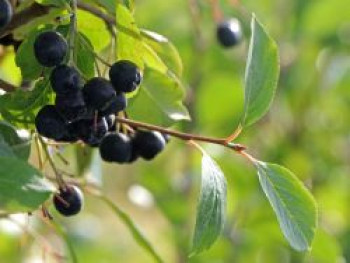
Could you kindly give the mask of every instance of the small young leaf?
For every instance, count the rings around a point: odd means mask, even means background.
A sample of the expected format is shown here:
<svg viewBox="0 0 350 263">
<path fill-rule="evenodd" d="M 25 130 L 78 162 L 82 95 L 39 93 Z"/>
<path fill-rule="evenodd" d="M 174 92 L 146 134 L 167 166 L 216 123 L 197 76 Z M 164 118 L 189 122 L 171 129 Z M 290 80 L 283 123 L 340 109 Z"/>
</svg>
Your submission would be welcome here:
<svg viewBox="0 0 350 263">
<path fill-rule="evenodd" d="M 316 204 L 311 194 L 292 172 L 281 166 L 274 164 L 258 162 L 256 164 L 260 183 L 262 188 L 275 212 L 282 231 L 284 235 L 292 247 L 299 251 L 304 251 L 310 248 L 314 236 L 317 223 L 317 211 Z"/>
<path fill-rule="evenodd" d="M 205 153 L 203 153 L 202 162 L 202 171 L 201 188 L 199 201 L 197 211 L 196 224 L 191 255 L 197 254 L 211 247 L 218 237 L 223 229 L 226 213 L 226 180 L 223 173 L 220 168 L 212 158 Z"/>
<path fill-rule="evenodd" d="M 165 37 L 154 32 L 146 30 L 141 30 L 141 35 L 144 43 L 151 48 L 168 68 L 171 71 L 179 77 L 182 75 L 183 66 L 181 58 L 175 46 Z"/>
<path fill-rule="evenodd" d="M 182 103 L 184 96 L 184 90 L 177 78 L 173 75 L 165 75 L 153 69 L 147 68 L 145 71 L 143 84 L 136 95 L 131 99 L 127 110 L 132 118 L 159 125 L 169 126 L 173 124 L 174 122 L 182 120 L 189 120 L 190 118 L 187 110 Z"/>
<path fill-rule="evenodd" d="M 2 141 L 2 146 L 6 148 L 5 144 L 9 147 L 13 155 L 25 161 L 29 158 L 31 144 L 31 140 L 30 136 L 26 137 L 20 136 L 15 128 L 6 122 L 4 121 L 0 121 L 0 133 Z"/>
<path fill-rule="evenodd" d="M 22 212 L 28 212 L 37 209 L 42 203 L 48 199 L 55 189 L 53 185 L 42 177 L 39 171 L 20 159 L 0 156 L 0 211 L 11 212 L 9 213 Z"/>
<path fill-rule="evenodd" d="M 136 242 L 152 256 L 156 262 L 163 262 L 163 261 L 157 253 L 151 244 L 136 226 L 132 220 L 129 215 L 128 215 L 109 199 L 106 197 L 101 195 L 99 197 L 105 204 L 109 206 L 112 210 L 119 218 L 125 225 L 128 228 Z"/>
<path fill-rule="evenodd" d="M 279 72 L 279 62 L 277 46 L 273 39 L 269 36 L 261 24 L 256 19 L 253 15 L 251 26 L 252 33 L 249 48 L 248 58 L 245 75 L 245 104 L 243 120 L 243 126 L 249 126 L 261 118 L 268 110 L 273 99 L 277 85 L 277 83 Z"/>
<path fill-rule="evenodd" d="M 118 32 L 116 38 L 116 48 L 117 60 L 129 60 L 135 63 L 140 69 L 144 69 L 143 62 L 143 51 L 144 49 L 140 33 L 140 31 L 135 22 L 133 16 L 129 10 L 123 5 L 117 2 L 116 9 L 116 16 L 117 26 Z"/>
</svg>

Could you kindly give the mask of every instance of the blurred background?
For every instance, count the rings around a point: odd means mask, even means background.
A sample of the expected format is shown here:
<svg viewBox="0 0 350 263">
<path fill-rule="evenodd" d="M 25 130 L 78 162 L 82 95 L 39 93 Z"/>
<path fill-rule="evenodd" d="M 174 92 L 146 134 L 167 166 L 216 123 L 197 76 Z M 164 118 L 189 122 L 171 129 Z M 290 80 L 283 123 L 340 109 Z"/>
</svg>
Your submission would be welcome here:
<svg viewBox="0 0 350 263">
<path fill-rule="evenodd" d="M 167 36 L 177 47 L 184 63 L 184 82 L 188 96 L 186 102 L 193 120 L 189 123 L 182 123 L 173 128 L 193 133 L 221 137 L 229 135 L 238 125 L 243 108 L 243 84 L 247 50 L 250 33 L 250 15 L 253 11 L 279 45 L 281 60 L 281 72 L 278 90 L 272 108 L 266 117 L 242 133 L 237 142 L 247 145 L 248 151 L 261 160 L 282 164 L 290 169 L 310 188 L 318 203 L 320 213 L 318 229 L 311 252 L 299 253 L 292 250 L 284 239 L 272 210 L 259 186 L 255 171 L 246 160 L 232 152 L 216 146 L 201 144 L 220 165 L 228 180 L 228 216 L 223 234 L 210 250 L 192 258 L 188 258 L 195 221 L 196 205 L 200 180 L 200 154 L 181 141 L 173 138 L 163 153 L 152 162 L 140 161 L 130 166 L 112 165 L 101 163 L 98 153 L 92 152 L 90 159 L 70 146 L 61 152 L 70 163 L 69 169 L 82 171 L 87 180 L 101 185 L 104 193 L 130 216 L 141 231 L 149 240 L 165 262 L 202 262 L 219 263 L 223 262 L 316 263 L 341 263 L 350 262 L 350 55 L 350 0 L 264 0 L 220 1 L 221 11 L 225 18 L 236 17 L 241 21 L 246 39 L 238 46 L 232 49 L 224 49 L 217 43 L 215 33 L 216 23 L 213 19 L 210 1 L 200 0 L 179 1 L 172 0 L 164 1 L 136 1 L 136 21 L 139 26 Z M 85 210 L 76 217 L 67 219 L 61 217 L 49 206 L 56 222 L 63 225 L 79 262 L 153 262 L 152 258 L 137 244 L 128 230 L 105 204 L 97 199 L 86 195 Z M 50 246 L 62 251 L 67 250 L 67 246 L 52 228 L 35 217 L 15 215 L 16 224 L 4 219 L 0 220 L 0 262 L 70 262 L 46 253 L 43 247 Z M 0 76 L 15 82 L 21 77 L 13 66 L 13 53 L 8 52 L 1 57 Z M 57 158 L 58 165 L 64 168 L 64 164 Z M 36 163 L 35 153 L 31 162 Z"/>
</svg>

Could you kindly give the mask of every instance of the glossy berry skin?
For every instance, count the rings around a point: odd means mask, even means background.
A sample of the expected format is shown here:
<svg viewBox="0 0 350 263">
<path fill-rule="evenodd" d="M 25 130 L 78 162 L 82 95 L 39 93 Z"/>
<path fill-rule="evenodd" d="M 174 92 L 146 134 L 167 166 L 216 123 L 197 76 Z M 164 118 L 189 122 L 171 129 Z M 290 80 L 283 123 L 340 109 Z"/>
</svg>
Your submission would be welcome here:
<svg viewBox="0 0 350 263">
<path fill-rule="evenodd" d="M 66 40 L 62 36 L 62 35 L 54 31 L 46 31 L 38 35 L 34 43 L 34 53 L 36 58 L 40 64 L 44 66 L 49 67 L 57 66 L 62 63 L 67 53 L 68 47 Z"/>
<path fill-rule="evenodd" d="M 241 42 L 242 40 L 242 32 L 240 23 L 237 19 L 233 18 L 228 20 L 227 20 L 217 25 L 217 38 L 219 42 L 223 47 L 227 48 L 235 46 Z"/>
<path fill-rule="evenodd" d="M 96 120 L 96 123 L 94 119 L 84 119 L 74 122 L 73 123 L 69 125 L 69 127 L 71 134 L 73 134 L 81 140 L 88 145 L 92 147 L 98 147 L 101 141 L 104 137 L 106 134 L 108 130 L 108 126 L 106 121 L 105 118 L 100 118 Z"/>
<path fill-rule="evenodd" d="M 87 111 L 85 103 L 82 92 L 79 89 L 78 91 L 68 94 L 58 94 L 56 95 L 55 104 L 57 111 L 63 118 L 66 122 L 72 122 L 81 119 L 85 116 Z"/>
<path fill-rule="evenodd" d="M 119 133 L 110 133 L 103 138 L 99 147 L 101 157 L 104 161 L 109 162 L 125 163 L 129 161 L 130 160 L 132 148 L 130 140 L 125 134 Z"/>
<path fill-rule="evenodd" d="M 72 67 L 70 67 L 66 65 L 60 65 L 56 67 L 55 67 L 50 76 L 50 82 L 53 90 L 58 94 L 66 94 L 78 91 L 80 87 L 81 83 L 81 79 L 80 75 L 76 69 Z"/>
<path fill-rule="evenodd" d="M 75 136 L 71 135 L 63 119 L 56 110 L 55 106 L 51 105 L 45 105 L 38 113 L 35 119 L 35 125 L 37 130 L 39 134 L 47 138 L 52 139 L 58 141 L 63 141 L 72 142 L 76 140 Z"/>
<path fill-rule="evenodd" d="M 88 107 L 92 109 L 92 110 L 96 110 L 98 111 L 103 110 L 105 106 L 112 101 L 116 95 L 116 93 L 112 86 L 110 82 L 103 78 L 97 77 L 90 79 L 84 86 L 83 89 L 82 89 L 85 101 Z"/>
<path fill-rule="evenodd" d="M 110 81 L 117 92 L 123 92 L 128 93 L 134 91 L 141 82 L 142 77 L 140 71 L 137 66 L 133 62 L 125 60 L 121 60 L 113 64 L 109 72 Z"/>
<path fill-rule="evenodd" d="M 0 29 L 1 29 L 8 25 L 12 18 L 13 14 L 12 6 L 8 0 L 0 0 Z"/>
<path fill-rule="evenodd" d="M 163 150 L 165 146 L 166 142 L 164 138 L 161 133 L 154 131 L 137 131 L 132 141 L 133 147 L 133 151 L 135 151 L 142 157 L 146 160 L 151 160 Z"/>
<path fill-rule="evenodd" d="M 78 214 L 81 210 L 83 206 L 84 199 L 83 195 L 81 191 L 77 186 L 73 185 L 68 185 L 64 188 L 60 188 L 60 192 L 54 196 L 53 201 L 55 207 L 57 211 L 61 214 L 65 216 L 72 216 Z"/>
<path fill-rule="evenodd" d="M 108 115 L 117 113 L 126 109 L 127 105 L 127 98 L 126 98 L 124 93 L 119 93 L 100 111 L 100 115 L 102 116 L 106 116 Z"/>
</svg>

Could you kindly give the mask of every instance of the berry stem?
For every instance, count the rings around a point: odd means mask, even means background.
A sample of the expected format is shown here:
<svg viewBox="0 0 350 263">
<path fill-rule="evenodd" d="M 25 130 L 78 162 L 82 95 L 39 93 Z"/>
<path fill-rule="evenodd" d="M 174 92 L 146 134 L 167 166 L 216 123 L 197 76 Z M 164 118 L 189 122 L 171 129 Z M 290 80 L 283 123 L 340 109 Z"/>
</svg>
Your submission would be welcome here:
<svg viewBox="0 0 350 263">
<path fill-rule="evenodd" d="M 131 127 L 142 128 L 150 130 L 158 131 L 162 133 L 167 134 L 180 139 L 187 141 L 200 141 L 215 144 L 224 146 L 228 148 L 232 149 L 237 152 L 241 152 L 245 150 L 246 148 L 245 146 L 238 144 L 233 143 L 231 142 L 227 142 L 227 138 L 219 138 L 209 137 L 181 132 L 158 126 L 150 124 L 137 121 L 124 118 L 117 116 L 116 115 L 116 120 L 117 122 L 127 124 L 131 126 Z"/>
<path fill-rule="evenodd" d="M 74 47 L 75 47 L 77 30 L 77 21 L 76 17 L 77 7 L 77 1 L 75 0 L 71 0 L 70 6 L 71 8 L 71 12 L 70 31 L 69 40 L 70 56 L 70 60 L 71 62 L 75 62 L 77 61 Z"/>
<path fill-rule="evenodd" d="M 47 144 L 44 142 L 43 138 L 39 135 L 38 134 L 38 138 L 41 144 L 47 159 L 48 160 L 50 165 L 53 170 L 58 184 L 60 188 L 65 188 L 65 184 L 66 185 L 63 179 L 61 174 L 56 167 L 50 154 L 48 148 Z"/>
</svg>

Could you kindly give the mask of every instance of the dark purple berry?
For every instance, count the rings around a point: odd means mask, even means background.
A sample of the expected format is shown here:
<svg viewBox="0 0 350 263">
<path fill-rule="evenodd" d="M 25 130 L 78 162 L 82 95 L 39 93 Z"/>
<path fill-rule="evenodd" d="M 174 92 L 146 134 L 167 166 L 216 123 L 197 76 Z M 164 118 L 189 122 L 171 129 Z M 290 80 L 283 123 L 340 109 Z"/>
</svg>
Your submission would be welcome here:
<svg viewBox="0 0 350 263">
<path fill-rule="evenodd" d="M 241 42 L 243 37 L 240 23 L 237 19 L 233 18 L 228 20 L 227 20 L 217 25 L 217 38 L 220 44 L 224 47 L 229 48 L 227 47 L 232 47 L 240 43 Z"/>
<path fill-rule="evenodd" d="M 40 64 L 44 66 L 49 67 L 57 66 L 62 63 L 67 53 L 68 47 L 67 43 L 63 36 L 57 32 L 53 31 L 47 31 L 38 35 L 34 43 L 34 53 L 36 58 Z"/>
<path fill-rule="evenodd" d="M 108 115 L 117 113 L 126 109 L 127 105 L 127 100 L 124 93 L 119 93 L 109 102 L 105 106 L 102 110 L 101 108 L 100 115 L 102 116 L 106 116 Z"/>
<path fill-rule="evenodd" d="M 4 28 L 6 26 L 10 23 L 11 20 L 13 15 L 13 11 L 11 3 L 7 0 L 0 0 L 0 29 Z"/>
<path fill-rule="evenodd" d="M 98 118 L 97 120 L 93 119 L 84 119 L 74 122 L 73 123 L 69 125 L 70 131 L 73 134 L 85 143 L 92 147 L 97 147 L 100 143 L 103 138 L 106 134 L 108 130 L 107 122 L 106 122 L 105 118 Z"/>
<path fill-rule="evenodd" d="M 56 97 L 55 104 L 56 108 L 59 113 L 64 119 L 67 122 L 72 122 L 80 119 L 84 117 L 85 116 L 87 111 L 84 99 L 81 91 L 79 89 L 78 91 L 68 94 L 57 94 Z"/>
<path fill-rule="evenodd" d="M 142 77 L 141 76 L 140 70 L 138 69 L 137 65 L 130 61 L 125 60 L 121 60 L 113 64 L 111 68 L 110 67 L 109 75 L 111 82 L 117 92 L 123 92 L 128 93 L 134 91 L 141 82 Z"/>
<path fill-rule="evenodd" d="M 101 158 L 105 161 L 110 162 L 125 163 L 129 161 L 131 156 L 132 147 L 130 141 L 130 140 L 125 134 L 119 133 L 110 133 L 103 138 L 99 147 Z"/>
<path fill-rule="evenodd" d="M 58 65 L 52 72 L 50 78 L 50 82 L 53 90 L 58 94 L 65 94 L 69 93 L 76 92 L 79 90 L 81 83 L 81 78 L 79 73 L 75 68 L 67 66 L 68 65 Z"/>
<path fill-rule="evenodd" d="M 99 77 L 95 77 L 90 80 L 84 85 L 83 92 L 84 98 L 87 105 L 90 108 L 97 111 L 103 110 L 115 97 L 116 93 L 112 86 L 110 82 L 105 79 Z"/>
<path fill-rule="evenodd" d="M 135 135 L 132 140 L 133 148 L 134 152 L 135 151 L 142 157 L 146 160 L 150 160 L 152 159 L 161 152 L 164 148 L 166 143 L 164 138 L 161 133 L 154 131 L 137 131 Z"/>
<path fill-rule="evenodd" d="M 81 210 L 82 209 L 84 200 L 83 195 L 81 191 L 77 186 L 73 185 L 67 185 L 67 186 L 60 188 L 60 189 L 59 193 L 54 196 L 53 201 L 55 207 L 57 211 L 61 214 L 65 216 L 70 216 L 78 214 Z"/>
<path fill-rule="evenodd" d="M 76 137 L 71 134 L 68 129 L 63 119 L 57 111 L 54 105 L 45 105 L 38 113 L 35 119 L 36 128 L 39 134 L 50 139 L 58 141 L 63 141 L 72 142 L 76 140 Z"/>
</svg>

